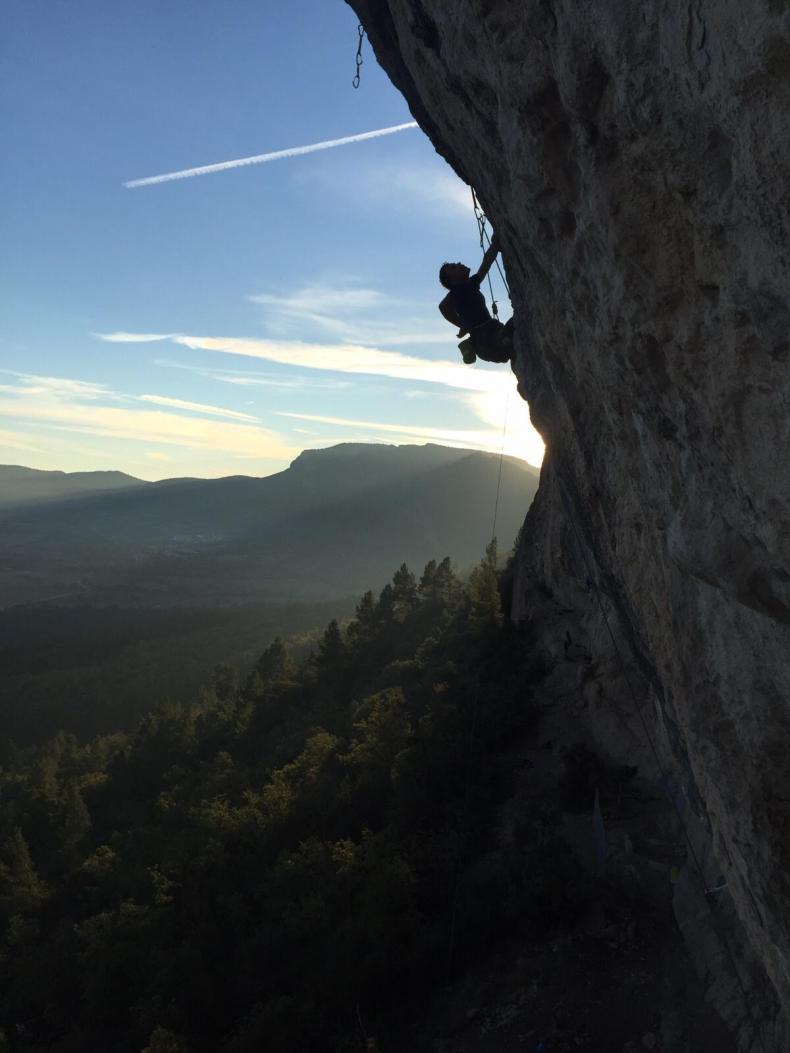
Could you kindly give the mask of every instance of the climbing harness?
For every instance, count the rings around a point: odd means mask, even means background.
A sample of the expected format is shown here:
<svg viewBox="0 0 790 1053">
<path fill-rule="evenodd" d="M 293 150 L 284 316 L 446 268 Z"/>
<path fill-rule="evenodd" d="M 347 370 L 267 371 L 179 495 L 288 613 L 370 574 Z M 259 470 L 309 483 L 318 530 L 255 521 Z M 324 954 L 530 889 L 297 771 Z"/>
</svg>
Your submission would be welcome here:
<svg viewBox="0 0 790 1053">
<path fill-rule="evenodd" d="M 724 950 L 739 988 L 746 1014 L 752 1028 L 753 1034 L 764 1053 L 768 1053 L 762 1034 L 759 1028 L 729 941 L 724 931 L 717 923 L 715 914 L 710 909 L 709 894 L 723 891 L 727 882 L 714 888 L 708 886 L 701 862 L 693 844 L 680 808 L 674 795 L 667 788 L 669 784 L 667 774 L 661 761 L 655 741 L 651 733 L 641 707 L 637 703 L 637 696 L 603 602 L 600 587 L 593 571 L 579 532 L 564 483 L 560 477 L 559 488 L 566 516 L 570 523 L 586 568 L 587 583 L 592 585 L 607 632 L 610 638 L 646 740 L 652 753 L 661 781 L 665 796 L 675 812 L 686 843 L 704 895 L 709 906 L 712 927 Z M 617 706 L 620 718 L 625 724 L 625 719 Z"/>
<path fill-rule="evenodd" d="M 365 35 L 365 31 L 364 26 L 360 23 L 357 28 L 358 34 L 358 41 L 355 59 L 356 67 L 355 75 L 352 81 L 352 85 L 354 89 L 358 89 L 360 84 L 361 70 L 364 61 L 362 57 L 362 47 Z"/>
</svg>

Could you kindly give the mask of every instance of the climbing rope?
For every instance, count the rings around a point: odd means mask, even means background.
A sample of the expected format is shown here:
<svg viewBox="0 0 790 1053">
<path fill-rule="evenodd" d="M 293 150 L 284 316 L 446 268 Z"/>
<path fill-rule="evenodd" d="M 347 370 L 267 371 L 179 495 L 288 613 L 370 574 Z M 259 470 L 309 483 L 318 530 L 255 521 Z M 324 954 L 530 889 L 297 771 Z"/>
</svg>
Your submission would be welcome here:
<svg viewBox="0 0 790 1053">
<path fill-rule="evenodd" d="M 465 834 L 468 822 L 471 782 L 471 771 L 479 710 L 479 687 L 475 693 L 464 777 L 464 800 L 461 817 L 460 828 L 461 835 Z M 460 845 L 455 861 L 448 946 L 446 973 L 446 987 L 450 985 L 454 955 L 457 918 L 461 849 Z M 499 459 L 499 466 L 492 527 L 492 540 L 496 539 L 496 526 L 501 487 L 505 441 L 507 429 L 510 394 L 510 390 L 508 386 Z"/>
<path fill-rule="evenodd" d="M 491 241 L 487 228 L 488 220 L 480 205 L 474 188 L 472 186 L 471 190 L 474 214 L 477 222 L 481 249 L 482 248 L 490 247 Z M 509 299 L 510 299 L 510 291 L 508 283 L 497 258 L 495 258 L 494 263 Z M 489 287 L 491 290 L 491 283 L 489 277 Z M 493 299 L 493 290 L 491 293 Z"/>
<path fill-rule="evenodd" d="M 504 450 L 510 395 L 510 389 L 508 388 L 499 461 L 499 468 L 491 535 L 493 540 L 496 536 L 496 526 L 501 486 Z M 487 242 L 490 248 L 491 242 L 487 229 L 487 218 L 479 203 L 474 187 L 470 187 L 474 214 L 477 223 L 480 247 L 485 251 Z M 498 321 L 498 306 L 495 298 L 489 270 L 487 277 L 493 315 Z M 508 297 L 510 296 L 509 287 L 497 260 L 494 259 Z"/>
<path fill-rule="evenodd" d="M 504 452 L 510 396 L 510 387 L 508 390 L 505 411 L 499 462 L 499 468 L 491 536 L 496 538 L 496 526 L 500 494 Z M 474 214 L 477 223 L 480 247 L 485 251 L 487 242 L 490 248 L 491 242 L 487 229 L 487 218 L 479 203 L 474 187 L 470 187 Z M 492 307 L 492 314 L 498 321 L 498 308 L 494 293 L 489 270 L 487 277 Z M 496 258 L 495 263 L 508 297 L 510 296 L 508 284 Z"/>
<path fill-rule="evenodd" d="M 729 941 L 723 929 L 718 924 L 707 897 L 709 893 L 720 889 L 709 889 L 700 859 L 695 849 L 682 813 L 675 797 L 669 790 L 669 779 L 660 758 L 656 744 L 641 707 L 637 702 L 637 694 L 634 688 L 622 653 L 613 630 L 602 599 L 601 590 L 593 573 L 586 549 L 582 541 L 564 484 L 560 477 L 559 488 L 566 515 L 570 523 L 585 565 L 588 582 L 594 589 L 599 608 L 635 709 L 661 778 L 661 784 L 666 798 L 674 810 L 692 861 L 697 872 L 712 922 L 712 927 L 725 951 L 740 991 L 744 1007 L 753 1032 L 763 1053 L 768 1053 L 754 1014 Z M 621 720 L 625 721 L 620 712 Z"/>
<path fill-rule="evenodd" d="M 485 240 L 487 237 L 487 231 L 486 229 L 487 219 L 479 205 L 474 187 L 471 188 L 474 213 L 478 228 L 479 240 L 480 246 L 485 252 Z M 487 276 L 492 312 L 493 316 L 498 320 L 498 306 L 495 298 L 489 269 Z M 488 240 L 490 246 L 490 237 Z"/>
<path fill-rule="evenodd" d="M 494 262 L 499 275 L 501 280 L 505 288 L 508 298 L 510 298 L 510 292 L 508 284 L 504 274 L 500 265 L 496 258 Z M 488 236 L 487 231 L 484 230 L 484 233 L 490 247 L 490 239 Z"/>
<path fill-rule="evenodd" d="M 356 67 L 356 71 L 352 81 L 352 85 L 355 90 L 359 88 L 361 73 L 361 68 L 364 61 L 362 57 L 362 47 L 365 35 L 365 31 L 364 26 L 360 23 L 357 28 L 358 34 L 358 41 L 355 59 Z"/>
</svg>

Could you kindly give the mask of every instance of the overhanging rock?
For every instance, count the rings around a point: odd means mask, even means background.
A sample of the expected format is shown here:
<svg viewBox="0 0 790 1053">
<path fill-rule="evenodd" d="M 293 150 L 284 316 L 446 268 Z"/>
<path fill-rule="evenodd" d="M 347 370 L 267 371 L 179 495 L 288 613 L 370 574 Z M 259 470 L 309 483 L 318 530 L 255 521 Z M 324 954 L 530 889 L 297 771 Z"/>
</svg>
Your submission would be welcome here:
<svg viewBox="0 0 790 1053">
<path fill-rule="evenodd" d="M 735 924 L 746 936 L 734 949 L 762 1035 L 749 1037 L 749 1019 L 730 1014 L 745 1049 L 790 1049 L 790 713 L 790 7 L 780 0 L 710 0 L 684 5 L 596 0 L 352 0 L 380 60 L 438 150 L 476 190 L 503 243 L 516 320 L 516 370 L 548 449 L 539 496 L 528 519 L 519 557 L 516 612 L 526 613 L 535 582 L 582 607 L 591 640 L 601 636 L 602 609 L 609 610 L 621 646 L 648 684 L 649 720 L 666 764 L 699 817 L 700 836 L 726 879 Z M 580 590 L 579 572 L 596 583 Z"/>
</svg>

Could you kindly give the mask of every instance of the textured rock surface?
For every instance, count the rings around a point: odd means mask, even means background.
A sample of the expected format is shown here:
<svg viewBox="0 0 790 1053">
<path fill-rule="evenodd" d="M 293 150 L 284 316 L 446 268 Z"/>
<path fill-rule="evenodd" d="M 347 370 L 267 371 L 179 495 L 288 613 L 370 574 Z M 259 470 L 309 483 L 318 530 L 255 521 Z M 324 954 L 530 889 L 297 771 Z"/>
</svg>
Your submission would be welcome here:
<svg viewBox="0 0 790 1053">
<path fill-rule="evenodd" d="M 756 1040 L 721 953 L 706 947 L 705 929 L 679 882 L 678 919 L 744 1049 L 790 1049 L 786 1012 L 790 1002 L 790 250 L 790 8 L 784 0 L 692 0 L 687 4 L 599 0 L 352 0 L 379 58 L 440 152 L 477 191 L 503 242 L 516 319 L 517 372 L 549 451 L 520 556 L 516 609 L 524 617 L 533 609 L 535 582 L 549 587 L 559 607 L 572 607 L 593 648 L 612 650 L 603 610 L 632 671 L 631 718 L 640 702 L 663 761 L 696 817 L 692 834 L 703 867 L 727 877 L 726 906 L 721 911 L 761 1034 Z"/>
</svg>

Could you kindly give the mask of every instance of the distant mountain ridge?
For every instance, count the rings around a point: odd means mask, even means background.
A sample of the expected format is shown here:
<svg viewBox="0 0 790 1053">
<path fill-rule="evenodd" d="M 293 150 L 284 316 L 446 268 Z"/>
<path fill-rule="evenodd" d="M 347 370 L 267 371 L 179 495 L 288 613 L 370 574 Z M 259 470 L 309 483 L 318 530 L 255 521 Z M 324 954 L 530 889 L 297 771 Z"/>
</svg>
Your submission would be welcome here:
<svg viewBox="0 0 790 1053">
<path fill-rule="evenodd" d="M 131 485 L 56 501 L 0 509 L 0 582 L 5 583 L 5 603 L 46 602 L 148 606 L 210 604 L 228 605 L 265 600 L 326 600 L 382 586 L 402 560 L 419 570 L 428 559 L 449 555 L 462 567 L 478 559 L 491 534 L 497 485 L 500 492 L 496 529 L 504 548 L 511 545 L 536 489 L 538 472 L 519 460 L 504 457 L 500 483 L 498 455 L 434 445 L 398 446 L 352 443 L 303 452 L 285 471 L 263 478 L 235 476 L 212 480 L 184 479 Z"/>
<path fill-rule="evenodd" d="M 0 465 L 0 508 L 81 496 L 86 494 L 148 485 L 144 481 L 119 471 L 66 472 L 38 470 L 16 465 Z"/>
</svg>

